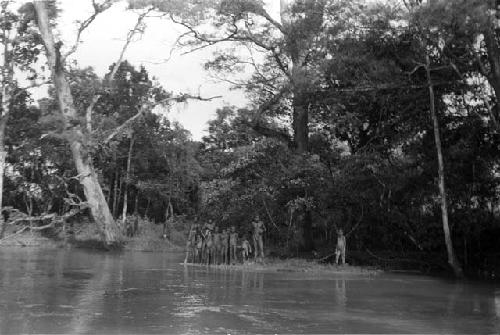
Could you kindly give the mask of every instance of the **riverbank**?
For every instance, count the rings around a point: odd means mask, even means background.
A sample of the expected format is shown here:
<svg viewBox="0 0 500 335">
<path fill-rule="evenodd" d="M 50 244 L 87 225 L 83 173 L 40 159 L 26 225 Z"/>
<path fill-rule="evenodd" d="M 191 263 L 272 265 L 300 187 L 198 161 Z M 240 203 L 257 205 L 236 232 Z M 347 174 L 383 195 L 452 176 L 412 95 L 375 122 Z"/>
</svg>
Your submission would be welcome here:
<svg viewBox="0 0 500 335">
<path fill-rule="evenodd" d="M 292 273 L 310 275 L 321 277 L 322 275 L 337 274 L 368 275 L 375 275 L 384 271 L 374 266 L 355 266 L 349 265 L 339 266 L 332 264 L 319 263 L 318 260 L 311 260 L 300 258 L 290 258 L 284 259 L 273 257 L 267 257 L 263 263 L 250 261 L 233 265 L 209 265 L 208 267 L 212 269 L 258 272 Z M 29 247 L 45 249 L 66 248 L 101 250 L 106 249 L 103 244 L 98 238 L 97 230 L 93 229 L 91 225 L 85 229 L 79 230 L 71 238 L 65 239 L 44 236 L 42 232 L 24 232 L 2 241 L 0 247 Z M 162 226 L 153 226 L 143 230 L 134 237 L 125 237 L 121 250 L 158 253 L 183 253 L 183 235 L 173 232 L 169 236 L 170 240 L 162 237 Z M 207 265 L 187 263 L 187 267 L 207 267 Z"/>
<path fill-rule="evenodd" d="M 16 246 L 21 247 L 54 248 L 77 248 L 99 250 L 109 250 L 102 240 L 99 229 L 93 222 L 86 222 L 70 229 L 55 231 L 49 229 L 42 231 L 14 230 L 15 227 L 8 227 L 3 240 L 0 240 L 0 247 Z M 167 238 L 163 238 L 163 226 L 159 225 L 148 224 L 143 226 L 133 237 L 123 236 L 121 243 L 113 248 L 119 250 L 149 252 L 179 252 L 183 250 L 182 246 L 185 242 L 184 234 L 176 231 L 172 231 Z"/>
<path fill-rule="evenodd" d="M 375 275 L 384 272 L 383 270 L 372 266 L 370 267 L 345 265 L 323 264 L 319 263 L 315 260 L 310 260 L 298 258 L 279 259 L 277 258 L 266 258 L 263 263 L 250 261 L 243 263 L 245 264 L 225 265 L 210 265 L 195 263 L 181 263 L 186 266 L 197 267 L 206 267 L 215 269 L 230 270 L 252 271 L 259 272 L 302 273 L 318 275 L 323 274 L 342 274 L 365 275 Z"/>
<path fill-rule="evenodd" d="M 166 239 L 163 235 L 163 225 L 156 224 L 141 220 L 138 230 L 133 237 L 124 236 L 121 243 L 111 248 L 103 243 L 98 226 L 90 222 L 78 222 L 71 227 L 38 231 L 20 230 L 19 226 L 9 226 L 4 239 L 0 241 L 0 247 L 6 246 L 49 248 L 76 248 L 108 251 L 113 250 L 134 251 L 158 253 L 171 253 L 184 252 L 185 244 L 185 233 L 181 229 L 187 225 L 182 221 L 177 225 L 173 224 L 167 232 Z M 396 255 L 391 253 L 364 251 L 350 251 L 348 257 L 349 266 L 339 267 L 331 263 L 333 261 L 330 249 L 326 246 L 314 255 L 308 254 L 298 254 L 293 258 L 281 257 L 283 253 L 268 247 L 269 254 L 265 264 L 250 262 L 229 267 L 227 268 L 254 271 L 289 272 L 320 273 L 362 273 L 393 272 L 418 273 L 443 277 L 450 277 L 451 273 L 448 268 L 442 254 L 416 254 Z M 500 271 L 492 270 L 490 271 L 469 271 L 466 277 L 484 280 L 499 280 L 497 275 Z M 191 266 L 202 266 L 197 263 Z M 226 266 L 213 266 L 222 268 Z"/>
</svg>

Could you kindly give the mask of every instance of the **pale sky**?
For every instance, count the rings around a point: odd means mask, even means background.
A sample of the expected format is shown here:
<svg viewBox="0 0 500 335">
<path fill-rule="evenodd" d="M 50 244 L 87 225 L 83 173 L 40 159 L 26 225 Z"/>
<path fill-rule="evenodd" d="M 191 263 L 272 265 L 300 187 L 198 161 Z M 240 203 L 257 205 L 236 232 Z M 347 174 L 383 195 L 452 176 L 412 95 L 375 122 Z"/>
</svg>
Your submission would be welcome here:
<svg viewBox="0 0 500 335">
<path fill-rule="evenodd" d="M 208 102 L 196 101 L 190 101 L 187 105 L 181 104 L 173 107 L 169 113 L 168 118 L 177 120 L 192 133 L 193 139 L 198 140 L 206 134 L 207 121 L 215 115 L 215 110 L 224 105 L 245 106 L 248 102 L 242 91 L 229 90 L 229 84 L 215 82 L 203 68 L 203 63 L 211 57 L 215 47 L 208 48 L 190 54 L 182 55 L 182 50 L 175 51 L 166 63 L 176 38 L 184 31 L 180 26 L 170 23 L 167 19 L 151 18 L 146 20 L 147 26 L 146 32 L 142 37 L 130 45 L 125 54 L 124 58 L 134 65 L 143 65 L 152 76 L 156 77 L 164 88 L 175 93 L 188 93 L 205 97 L 222 95 L 223 98 Z M 117 60 L 128 31 L 134 27 L 137 19 L 137 14 L 126 10 L 127 3 L 121 2 L 114 5 L 104 13 L 100 14 L 82 36 L 82 41 L 73 57 L 81 67 L 91 66 L 101 76 L 107 72 L 109 65 Z M 76 36 L 77 20 L 84 21 L 92 11 L 91 0 L 59 0 L 62 11 L 59 21 L 59 27 L 65 47 L 73 44 Z"/>
</svg>

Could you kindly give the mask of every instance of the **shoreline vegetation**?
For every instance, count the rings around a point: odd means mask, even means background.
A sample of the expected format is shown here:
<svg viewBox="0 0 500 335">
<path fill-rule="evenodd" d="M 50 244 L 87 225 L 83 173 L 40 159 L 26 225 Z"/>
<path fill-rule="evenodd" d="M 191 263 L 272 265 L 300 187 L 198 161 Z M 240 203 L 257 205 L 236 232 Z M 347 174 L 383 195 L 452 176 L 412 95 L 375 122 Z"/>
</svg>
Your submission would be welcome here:
<svg viewBox="0 0 500 335">
<path fill-rule="evenodd" d="M 206 267 L 216 269 L 240 270 L 244 271 L 304 273 L 321 276 L 330 274 L 371 275 L 383 272 L 411 273 L 443 277 L 449 277 L 450 273 L 447 269 L 446 262 L 442 255 L 430 254 L 409 254 L 403 256 L 388 252 L 366 250 L 362 251 L 348 250 L 347 255 L 347 265 L 338 267 L 334 262 L 333 245 L 324 246 L 314 254 L 308 253 L 298 253 L 291 254 L 269 246 L 265 250 L 267 255 L 264 264 L 253 262 L 252 258 L 244 264 L 239 263 L 235 265 L 211 265 L 187 263 L 186 266 Z M 73 221 L 64 226 L 53 226 L 43 230 L 27 229 L 25 225 L 8 225 L 5 236 L 0 242 L 0 247 L 19 247 L 83 249 L 95 250 L 103 252 L 116 251 L 129 251 L 163 253 L 180 253 L 184 255 L 187 233 L 184 229 L 189 226 L 190 222 L 181 219 L 169 222 L 166 226 L 139 217 L 138 230 L 131 236 L 124 235 L 121 243 L 112 247 L 107 246 L 102 239 L 97 225 L 85 218 Z M 475 279 L 497 280 L 494 272 L 485 274 L 468 274 L 469 279 Z M 130 220 L 135 220 L 131 215 Z"/>
<path fill-rule="evenodd" d="M 20 229 L 13 231 L 15 227 L 11 227 L 3 240 L 0 241 L 0 248 L 11 247 L 57 248 L 98 250 L 104 252 L 113 250 L 118 251 L 129 251 L 161 253 L 166 252 L 185 253 L 185 232 L 179 231 L 172 224 L 168 230 L 168 238 L 163 238 L 164 229 L 163 225 L 142 222 L 139 231 L 132 237 L 124 236 L 123 242 L 119 247 L 111 249 L 106 246 L 99 237 L 99 231 L 96 224 L 86 221 L 79 224 L 78 229 L 67 227 L 58 232 L 54 230 L 32 231 Z M 361 264 L 352 265 L 348 264 L 341 266 L 328 262 L 329 256 L 317 258 L 302 257 L 298 255 L 290 256 L 285 258 L 279 257 L 276 252 L 270 251 L 271 256 L 266 257 L 264 264 L 250 260 L 244 263 L 238 263 L 234 265 L 209 265 L 197 263 L 186 263 L 185 266 L 204 267 L 222 270 L 236 270 L 278 273 L 283 272 L 312 274 L 318 276 L 331 274 L 374 275 L 391 269 L 367 262 L 361 261 Z M 425 273 L 425 271 L 416 271 L 412 269 L 393 269 L 397 271 Z M 356 256 L 358 262 L 360 257 Z"/>
<path fill-rule="evenodd" d="M 103 252 L 110 251 L 99 238 L 97 225 L 91 222 L 86 222 L 70 232 L 68 228 L 58 232 L 52 231 L 32 231 L 19 229 L 15 232 L 12 227 L 0 243 L 0 248 L 16 247 L 51 248 L 83 249 L 98 250 Z M 236 270 L 277 273 L 281 272 L 300 273 L 319 275 L 337 274 L 374 275 L 384 271 L 379 267 L 368 265 L 350 265 L 338 266 L 334 264 L 321 262 L 321 259 L 310 259 L 299 257 L 281 258 L 273 255 L 266 258 L 263 263 L 250 260 L 244 263 L 238 263 L 234 265 L 208 265 L 197 263 L 180 263 L 185 266 L 204 267 L 222 270 Z M 163 253 L 163 252 L 184 253 L 185 235 L 183 231 L 178 231 L 173 227 L 168 232 L 168 238 L 163 238 L 163 225 L 151 224 L 143 224 L 138 232 L 132 237 L 124 236 L 124 240 L 120 248 L 116 248 L 117 251 L 129 251 Z"/>
<path fill-rule="evenodd" d="M 432 263 L 426 260 L 394 258 L 384 258 L 369 252 L 362 252 L 356 251 L 348 252 L 348 258 L 352 263 L 347 262 L 344 266 L 328 262 L 331 258 L 330 255 L 318 258 L 311 258 L 299 255 L 280 258 L 273 250 L 263 263 L 250 260 L 244 263 L 238 263 L 233 265 L 219 264 L 178 263 L 187 267 L 196 267 L 217 270 L 241 271 L 275 273 L 286 273 L 309 276 L 320 279 L 330 275 L 354 275 L 371 276 L 383 273 L 402 273 L 440 277 L 450 277 L 450 273 L 446 269 L 445 264 L 438 259 Z M 162 238 L 163 225 L 151 225 L 133 237 L 124 237 L 124 241 L 119 247 L 111 248 L 107 247 L 97 235 L 97 228 L 93 223 L 89 223 L 69 238 L 64 239 L 59 236 L 45 233 L 41 231 L 26 231 L 10 234 L 0 241 L 0 249 L 12 247 L 26 247 L 44 249 L 77 249 L 92 250 L 102 252 L 139 252 L 162 253 L 178 253 L 184 255 L 185 237 L 183 232 L 175 231 L 170 231 L 170 239 Z M 499 279 L 493 273 L 487 276 L 468 275 L 468 279 L 494 281 Z"/>
<path fill-rule="evenodd" d="M 263 263 L 251 261 L 232 265 L 222 264 L 217 265 L 213 264 L 208 265 L 197 263 L 179 263 L 188 267 L 196 267 L 223 270 L 233 270 L 259 272 L 274 273 L 291 273 L 319 275 L 317 276 L 332 274 L 355 275 L 375 275 L 384 272 L 380 267 L 370 266 L 337 265 L 328 263 L 320 263 L 318 259 L 290 258 L 282 259 L 270 256 L 266 258 Z M 14 237 L 5 240 L 0 244 L 0 248 L 17 247 L 28 247 L 46 249 L 54 249 L 58 248 L 104 250 L 103 246 L 96 240 L 83 240 L 79 238 L 66 241 L 43 236 L 38 232 L 24 232 Z M 170 252 L 182 254 L 184 250 L 182 246 L 174 244 L 171 241 L 159 238 L 155 240 L 144 241 L 143 237 L 139 236 L 138 237 L 129 239 L 125 242 L 121 251 L 151 252 L 155 253 Z"/>
<path fill-rule="evenodd" d="M 217 265 L 213 264 L 209 265 L 197 263 L 179 263 L 182 265 L 194 267 L 210 268 L 222 270 L 233 270 L 250 271 L 272 273 L 303 273 L 320 275 L 325 274 L 339 274 L 362 275 L 375 275 L 384 272 L 382 269 L 371 266 L 361 266 L 341 265 L 318 263 L 318 261 L 299 258 L 280 259 L 272 257 L 267 257 L 263 263 L 249 261 L 242 264 L 240 263 L 232 265 L 224 264 Z"/>
<path fill-rule="evenodd" d="M 92 64 L 79 64 L 77 53 L 80 37 L 96 18 L 115 5 L 113 0 L 94 2 L 94 13 L 82 23 L 71 46 L 52 30 L 64 15 L 65 7 L 48 1 L 2 1 L 0 7 L 0 41 L 2 45 L 0 75 L 0 244 L 37 245 L 44 236 L 49 246 L 111 250 L 183 251 L 192 222 L 208 225 L 211 221 L 231 232 L 232 251 L 239 239 L 246 255 L 250 238 L 261 256 L 264 237 L 266 256 L 281 259 L 301 258 L 327 264 L 332 262 L 334 248 L 342 259 L 345 245 L 349 265 L 424 272 L 435 275 L 498 280 L 500 269 L 500 180 L 498 172 L 500 131 L 500 33 L 497 26 L 500 10 L 494 1 L 404 1 L 405 6 L 379 1 L 280 1 L 278 21 L 271 19 L 264 2 L 254 0 L 194 2 L 190 5 L 163 5 L 161 1 L 128 1 L 138 18 L 105 73 L 96 73 Z M 213 96 L 172 91 L 168 78 L 161 79 L 150 61 L 127 60 L 127 49 L 143 32 L 152 16 L 164 16 L 187 29 L 174 46 L 189 52 L 220 43 L 221 49 L 198 64 L 231 87 L 245 93 L 249 100 L 235 105 L 196 105 L 196 114 L 213 110 L 199 137 L 165 112 L 192 102 L 224 101 L 225 89 Z M 209 252 L 213 235 L 207 234 L 201 242 Z M 44 95 L 33 94 L 32 88 L 48 85 Z M 98 47 L 104 40 L 87 41 Z"/>
</svg>

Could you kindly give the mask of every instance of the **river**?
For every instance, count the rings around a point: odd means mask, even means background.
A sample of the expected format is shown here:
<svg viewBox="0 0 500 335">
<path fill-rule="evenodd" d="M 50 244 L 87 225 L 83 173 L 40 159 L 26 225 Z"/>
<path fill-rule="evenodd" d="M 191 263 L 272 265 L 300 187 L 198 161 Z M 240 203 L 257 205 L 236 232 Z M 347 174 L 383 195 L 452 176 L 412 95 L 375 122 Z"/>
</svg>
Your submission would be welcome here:
<svg viewBox="0 0 500 335">
<path fill-rule="evenodd" d="M 317 275 L 285 272 L 269 273 L 187 266 L 180 265 L 183 255 L 133 252 L 117 253 L 104 253 L 79 250 L 19 248 L 0 248 L 0 334 L 25 333 L 152 333 L 171 334 L 314 333 L 500 333 L 500 287 L 492 284 L 465 283 L 429 277 L 398 274 L 356 275 Z"/>
</svg>

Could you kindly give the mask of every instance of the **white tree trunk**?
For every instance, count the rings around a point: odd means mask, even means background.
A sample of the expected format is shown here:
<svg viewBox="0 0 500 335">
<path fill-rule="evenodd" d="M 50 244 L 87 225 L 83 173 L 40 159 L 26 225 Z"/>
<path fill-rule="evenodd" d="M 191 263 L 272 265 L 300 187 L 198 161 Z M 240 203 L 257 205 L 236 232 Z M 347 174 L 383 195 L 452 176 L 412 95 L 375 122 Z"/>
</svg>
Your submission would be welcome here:
<svg viewBox="0 0 500 335">
<path fill-rule="evenodd" d="M 0 238 L 1 240 L 4 236 L 6 225 L 6 221 L 5 223 L 2 210 L 3 206 L 3 185 L 5 166 L 5 161 L 6 153 L 4 150 L 3 145 L 0 145 Z"/>
<path fill-rule="evenodd" d="M 438 161 L 438 175 L 442 221 L 445 242 L 447 250 L 448 262 L 454 272 L 456 277 L 463 277 L 463 272 L 461 266 L 455 256 L 448 220 L 447 197 L 445 183 L 444 161 L 443 158 L 441 141 L 440 137 L 439 124 L 435 109 L 435 103 L 434 88 L 431 77 L 429 56 L 427 54 L 426 59 L 426 66 L 429 94 L 431 118 L 432 118 L 436 150 Z"/>
<path fill-rule="evenodd" d="M 129 152 L 128 150 L 127 167 L 125 180 L 124 187 L 124 199 L 122 217 L 122 228 L 126 228 L 126 220 L 128 205 L 128 183 L 130 178 L 131 162 L 133 147 L 134 143 L 134 139 L 133 132 L 130 137 Z"/>
<path fill-rule="evenodd" d="M 101 228 L 104 239 L 107 244 L 112 244 L 120 241 L 121 235 L 111 214 L 97 177 L 92 165 L 90 157 L 85 151 L 83 145 L 85 141 L 80 123 L 71 93 L 69 84 L 66 78 L 61 60 L 61 56 L 55 44 L 48 16 L 48 11 L 46 5 L 46 1 L 38 0 L 33 2 L 37 16 L 37 23 L 46 51 L 46 55 L 56 92 L 57 100 L 59 108 L 65 127 L 64 134 L 69 143 L 80 181 L 84 189 L 85 196 L 94 219 Z"/>
</svg>

